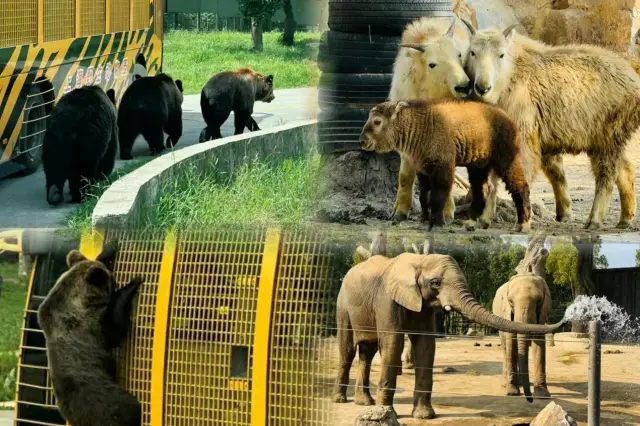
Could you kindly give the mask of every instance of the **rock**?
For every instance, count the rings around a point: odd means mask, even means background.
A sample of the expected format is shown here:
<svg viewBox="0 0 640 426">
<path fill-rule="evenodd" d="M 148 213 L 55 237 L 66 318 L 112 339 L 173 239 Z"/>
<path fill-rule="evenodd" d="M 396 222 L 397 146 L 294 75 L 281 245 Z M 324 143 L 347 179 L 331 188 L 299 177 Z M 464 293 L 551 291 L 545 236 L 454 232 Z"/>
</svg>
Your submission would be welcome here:
<svg viewBox="0 0 640 426">
<path fill-rule="evenodd" d="M 552 9 L 560 10 L 569 8 L 570 7 L 569 2 L 569 0 L 553 0 L 551 4 Z"/>
<path fill-rule="evenodd" d="M 548 9 L 544 9 L 537 15 L 533 31 L 533 37 L 551 45 L 560 45 L 574 43 L 587 38 L 588 37 L 587 30 L 589 24 L 588 13 L 583 10 L 566 8 L 562 10 Z"/>
<path fill-rule="evenodd" d="M 491 343 L 487 343 L 486 345 L 485 343 L 485 347 L 492 347 L 492 344 Z"/>
<path fill-rule="evenodd" d="M 449 374 L 457 372 L 457 370 L 455 368 L 451 367 L 445 367 L 444 369 L 443 367 L 442 373 L 447 374 Z"/>
<path fill-rule="evenodd" d="M 478 347 L 481 346 L 480 343 L 476 342 L 474 343 L 474 347 Z"/>
<path fill-rule="evenodd" d="M 546 406 L 530 424 L 530 426 L 578 426 L 577 422 L 563 410 L 561 406 L 552 401 Z"/>
<path fill-rule="evenodd" d="M 357 417 L 354 426 L 402 426 L 398 421 L 397 416 L 392 407 L 380 406 L 374 406 L 367 409 Z"/>
</svg>

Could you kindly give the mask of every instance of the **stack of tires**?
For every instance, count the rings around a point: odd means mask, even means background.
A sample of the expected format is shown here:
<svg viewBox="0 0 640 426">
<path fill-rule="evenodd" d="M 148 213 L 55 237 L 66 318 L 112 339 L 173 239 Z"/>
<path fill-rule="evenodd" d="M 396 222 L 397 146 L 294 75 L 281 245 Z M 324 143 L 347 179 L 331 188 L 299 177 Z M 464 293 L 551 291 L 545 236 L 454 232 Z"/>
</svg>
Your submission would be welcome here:
<svg viewBox="0 0 640 426">
<path fill-rule="evenodd" d="M 318 141 L 322 153 L 337 153 L 358 150 L 360 133 L 372 106 L 387 99 L 391 83 L 393 66 L 402 34 L 407 24 L 421 17 L 453 18 L 452 0 L 329 0 L 329 30 L 322 35 L 317 63 L 321 71 L 319 94 Z"/>
</svg>

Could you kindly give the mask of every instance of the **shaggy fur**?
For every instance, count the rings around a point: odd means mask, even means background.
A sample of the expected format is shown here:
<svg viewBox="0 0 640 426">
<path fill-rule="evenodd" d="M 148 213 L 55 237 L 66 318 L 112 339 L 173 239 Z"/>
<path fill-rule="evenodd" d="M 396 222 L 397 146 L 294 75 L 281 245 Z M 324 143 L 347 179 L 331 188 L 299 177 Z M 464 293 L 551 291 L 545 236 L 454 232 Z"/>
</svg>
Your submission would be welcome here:
<svg viewBox="0 0 640 426">
<path fill-rule="evenodd" d="M 47 200 L 50 205 L 57 205 L 64 200 L 63 191 L 65 183 L 68 179 L 72 202 L 80 203 L 84 197 L 86 186 L 111 173 L 114 167 L 118 144 L 118 131 L 115 106 L 111 95 L 106 94 L 100 86 L 86 86 L 72 91 L 64 95 L 55 106 L 48 120 L 43 146 L 42 160 L 46 181 L 46 192 Z"/>
<path fill-rule="evenodd" d="M 400 48 L 394 65 L 392 83 L 389 97 L 389 101 L 420 100 L 435 100 L 467 96 L 471 90 L 470 81 L 463 68 L 462 59 L 467 57 L 469 35 L 467 29 L 457 27 L 457 19 L 452 23 L 446 20 L 435 18 L 421 18 L 408 25 L 402 36 L 402 46 L 413 46 Z M 412 204 L 416 172 L 401 156 L 401 162 L 398 181 L 398 189 L 393 218 L 395 222 L 406 220 Z M 455 205 L 450 194 L 445 207 L 445 222 L 453 221 Z"/>
<path fill-rule="evenodd" d="M 529 186 L 525 179 L 519 156 L 519 142 L 517 129 L 506 113 L 498 108 L 484 103 L 456 100 L 441 100 L 437 101 L 384 102 L 373 108 L 362 132 L 361 143 L 363 149 L 380 153 L 395 151 L 400 152 L 413 168 L 418 171 L 421 186 L 420 199 L 424 221 L 429 221 L 429 230 L 435 225 L 440 226 L 444 224 L 443 211 L 446 200 L 451 191 L 456 166 L 467 167 L 472 192 L 471 221 L 467 223 L 467 228 L 473 228 L 475 221 L 482 213 L 486 205 L 482 191 L 491 170 L 502 178 L 515 203 L 518 217 L 517 231 L 528 230 L 530 225 L 531 209 L 529 198 Z M 431 190 L 428 205 L 426 193 Z"/>
<path fill-rule="evenodd" d="M 596 191 L 592 209 L 586 224 L 587 229 L 601 228 L 608 209 L 614 183 L 618 186 L 621 202 L 621 215 L 617 228 L 628 228 L 636 212 L 635 177 L 635 166 L 625 152 L 630 140 L 640 125 L 640 77 L 624 59 L 606 49 L 587 45 L 572 45 L 552 47 L 515 33 L 512 27 L 503 32 L 491 29 L 476 32 L 472 37 L 467 66 L 467 71 L 473 80 L 476 94 L 484 101 L 496 104 L 504 109 L 515 121 L 522 135 L 522 157 L 528 183 L 532 181 L 541 167 L 552 185 L 556 201 L 556 216 L 558 221 L 568 221 L 571 216 L 571 202 L 568 193 L 561 155 L 586 153 L 589 157 L 596 182 Z M 484 218 L 489 223 L 495 212 L 495 192 L 491 192 Z M 476 31 L 467 23 L 471 31 Z"/>
<path fill-rule="evenodd" d="M 132 82 L 123 95 L 118 112 L 118 118 L 120 149 L 120 158 L 124 160 L 132 159 L 131 150 L 137 136 L 141 133 L 149 145 L 152 155 L 161 153 L 165 148 L 163 143 L 165 131 L 168 135 L 165 147 L 170 148 L 176 145 L 182 134 L 183 125 L 182 116 L 183 89 L 181 80 L 174 80 L 166 74 L 161 74 L 151 77 L 141 77 Z"/>
<path fill-rule="evenodd" d="M 120 290 L 115 291 L 116 283 L 111 270 L 116 252 L 115 247 L 108 245 L 96 261 L 87 260 L 78 250 L 71 251 L 66 258 L 70 269 L 61 276 L 40 307 L 38 313 L 38 320 L 46 339 L 50 374 L 57 403 L 61 413 L 69 423 L 75 426 L 140 426 L 142 414 L 140 402 L 116 383 L 116 363 L 111 350 L 118 346 L 127 333 L 132 309 L 132 301 L 143 280 L 137 277 Z"/>
<path fill-rule="evenodd" d="M 252 117 L 255 100 L 269 103 L 276 99 L 273 92 L 274 88 L 272 75 L 265 76 L 247 68 L 244 68 L 234 72 L 228 71 L 217 74 L 208 81 L 202 90 L 200 102 L 203 116 L 207 126 L 201 133 L 200 142 L 221 138 L 220 128 L 228 118 L 231 112 L 234 112 L 235 134 L 242 134 L 245 127 L 251 131 L 256 131 L 261 129 Z"/>
</svg>

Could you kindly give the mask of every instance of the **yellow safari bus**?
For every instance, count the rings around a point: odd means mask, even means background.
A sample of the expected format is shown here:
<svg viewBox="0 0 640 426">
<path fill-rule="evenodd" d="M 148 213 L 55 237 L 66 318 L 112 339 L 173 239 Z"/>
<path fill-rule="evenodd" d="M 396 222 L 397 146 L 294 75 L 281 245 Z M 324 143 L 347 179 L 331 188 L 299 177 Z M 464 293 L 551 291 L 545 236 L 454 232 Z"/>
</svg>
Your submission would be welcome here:
<svg viewBox="0 0 640 426">
<path fill-rule="evenodd" d="M 37 170 L 41 162 L 41 149 L 48 117 L 55 103 L 64 94 L 75 88 L 95 84 L 107 89 L 114 88 L 118 101 L 135 75 L 155 75 L 162 68 L 163 16 L 163 0 L 0 0 L 0 177 L 18 172 L 30 174 Z"/>
</svg>

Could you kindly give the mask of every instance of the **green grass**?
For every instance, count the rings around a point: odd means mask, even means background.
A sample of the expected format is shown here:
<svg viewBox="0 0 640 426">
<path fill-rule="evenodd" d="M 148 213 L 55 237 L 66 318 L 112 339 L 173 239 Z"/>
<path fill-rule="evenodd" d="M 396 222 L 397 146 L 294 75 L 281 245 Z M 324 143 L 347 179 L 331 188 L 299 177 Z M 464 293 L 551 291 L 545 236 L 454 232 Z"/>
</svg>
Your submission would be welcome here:
<svg viewBox="0 0 640 426">
<path fill-rule="evenodd" d="M 91 220 L 93 211 L 96 206 L 99 199 L 102 195 L 109 187 L 113 182 L 138 168 L 151 159 L 132 161 L 121 168 L 115 170 L 109 177 L 92 186 L 87 193 L 87 200 L 80 204 L 79 208 L 67 216 L 65 220 L 66 224 L 65 232 L 69 232 L 75 235 L 79 235 L 85 230 L 91 228 Z"/>
<path fill-rule="evenodd" d="M 292 47 L 283 46 L 278 42 L 282 32 L 272 32 L 264 33 L 264 51 L 259 53 L 252 50 L 251 37 L 250 33 L 230 32 L 199 33 L 188 31 L 173 31 L 165 34 L 163 70 L 175 79 L 182 79 L 185 94 L 199 94 L 205 83 L 214 75 L 220 72 L 246 67 L 253 68 L 256 72 L 274 75 L 274 85 L 276 89 L 308 87 L 318 86 L 319 72 L 314 60 L 309 56 L 310 45 L 319 40 L 320 33 L 300 32 L 296 33 L 296 45 Z"/>
<path fill-rule="evenodd" d="M 161 197 L 146 215 L 146 221 L 143 225 L 163 228 L 190 229 L 205 227 L 290 226 L 298 225 L 313 214 L 319 197 L 323 190 L 318 181 L 321 167 L 321 158 L 317 153 L 306 157 L 275 162 L 263 162 L 240 166 L 234 171 L 234 175 L 225 177 L 213 174 L 201 175 L 192 170 L 186 169 L 178 173 L 171 182 L 159 189 Z"/>
<path fill-rule="evenodd" d="M 4 287 L 0 296 L 0 402 L 11 401 L 15 399 L 15 382 L 7 383 L 7 378 L 17 365 L 17 352 L 20 342 L 20 330 L 22 325 L 23 311 L 25 307 L 27 291 L 26 283 L 19 281 L 19 268 L 17 263 L 0 263 L 0 275 L 4 280 Z"/>
</svg>

